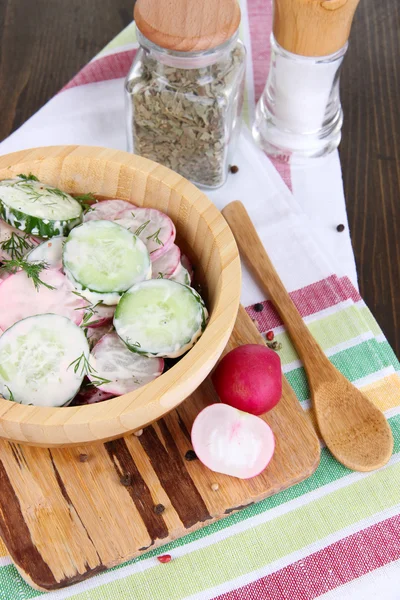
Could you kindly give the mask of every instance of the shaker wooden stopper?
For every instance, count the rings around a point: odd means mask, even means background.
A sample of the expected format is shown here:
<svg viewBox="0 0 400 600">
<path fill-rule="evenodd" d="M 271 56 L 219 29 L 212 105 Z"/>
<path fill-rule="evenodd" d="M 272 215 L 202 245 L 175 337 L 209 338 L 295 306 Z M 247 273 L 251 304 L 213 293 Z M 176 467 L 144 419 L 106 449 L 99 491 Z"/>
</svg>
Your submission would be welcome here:
<svg viewBox="0 0 400 600">
<path fill-rule="evenodd" d="M 134 19 L 140 32 L 153 43 L 166 49 L 185 52 L 193 52 L 211 49 L 222 44 L 234 35 L 240 25 L 240 9 L 236 0 L 137 0 L 134 11 Z"/>
<path fill-rule="evenodd" d="M 276 40 L 281 47 L 295 54 L 306 56 L 326 56 L 336 52 L 345 45 L 349 37 L 352 22 L 359 0 L 274 0 L 274 11 L 273 32 Z"/>
</svg>

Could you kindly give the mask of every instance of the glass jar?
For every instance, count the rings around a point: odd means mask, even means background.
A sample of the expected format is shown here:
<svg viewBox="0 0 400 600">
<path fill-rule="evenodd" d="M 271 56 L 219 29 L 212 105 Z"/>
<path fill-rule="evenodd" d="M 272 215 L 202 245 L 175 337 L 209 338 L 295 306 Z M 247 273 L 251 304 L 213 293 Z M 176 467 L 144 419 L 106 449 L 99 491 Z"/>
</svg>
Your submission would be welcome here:
<svg viewBox="0 0 400 600">
<path fill-rule="evenodd" d="M 339 51 L 327 56 L 310 57 L 294 54 L 281 47 L 271 34 L 271 62 L 269 74 L 265 89 L 257 105 L 255 120 L 253 127 L 253 136 L 257 143 L 270 155 L 292 163 L 302 163 L 304 159 L 324 156 L 336 149 L 340 142 L 343 117 L 339 93 L 340 69 L 348 46 L 347 42 Z"/>
<path fill-rule="evenodd" d="M 172 169 L 199 186 L 215 189 L 225 183 L 232 154 L 240 129 L 243 98 L 245 63 L 245 48 L 237 38 L 237 33 L 226 42 L 214 48 L 199 52 L 181 52 L 164 49 L 151 42 L 137 30 L 140 46 L 126 80 L 127 121 L 128 145 L 130 151 L 160 163 Z"/>
</svg>

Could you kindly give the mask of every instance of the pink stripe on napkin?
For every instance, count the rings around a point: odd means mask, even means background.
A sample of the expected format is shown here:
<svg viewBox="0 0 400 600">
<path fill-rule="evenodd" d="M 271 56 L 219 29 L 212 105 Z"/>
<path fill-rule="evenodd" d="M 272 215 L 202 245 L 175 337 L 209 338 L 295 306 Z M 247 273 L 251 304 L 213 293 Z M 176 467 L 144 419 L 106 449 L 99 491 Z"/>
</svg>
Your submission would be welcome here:
<svg viewBox="0 0 400 600">
<path fill-rule="evenodd" d="M 280 600 L 284 598 L 296 600 L 312 600 L 325 593 L 400 558 L 400 516 L 395 516 L 349 536 L 276 572 L 259 579 L 247 585 L 216 597 L 214 600 Z M 367 551 L 360 555 L 360 548 L 364 548 Z"/>
</svg>

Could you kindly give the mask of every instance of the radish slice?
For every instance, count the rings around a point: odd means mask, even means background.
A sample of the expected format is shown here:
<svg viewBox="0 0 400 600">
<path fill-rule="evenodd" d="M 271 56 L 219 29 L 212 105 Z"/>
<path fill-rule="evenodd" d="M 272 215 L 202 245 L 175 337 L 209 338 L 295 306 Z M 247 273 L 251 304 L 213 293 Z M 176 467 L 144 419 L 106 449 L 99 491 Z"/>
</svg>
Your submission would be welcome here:
<svg viewBox="0 0 400 600">
<path fill-rule="evenodd" d="M 49 289 L 43 285 L 36 289 L 31 279 L 29 279 L 24 271 L 20 271 L 12 275 L 0 284 L 0 327 L 5 330 L 21 319 L 40 314 L 51 313 L 66 317 L 79 326 L 82 320 L 86 301 L 73 293 L 74 289 L 72 285 L 64 275 L 58 271 L 48 269 L 40 272 L 40 280 L 55 289 Z"/>
<path fill-rule="evenodd" d="M 95 328 L 102 327 L 108 324 L 111 324 L 115 311 L 116 305 L 110 306 L 103 304 L 96 304 L 94 305 L 90 305 L 85 311 L 84 317 L 81 325 L 85 327 Z"/>
<path fill-rule="evenodd" d="M 260 418 L 238 410 L 221 402 L 207 407 L 200 412 L 193 424 L 191 437 L 194 450 L 202 463 L 213 471 L 237 477 L 243 479 L 248 479 L 261 473 L 266 467 L 273 456 L 275 445 L 273 432 L 266 422 Z"/>
<path fill-rule="evenodd" d="M 194 270 L 191 262 L 187 256 L 187 255 L 182 254 L 181 257 L 181 263 L 182 265 L 186 270 L 189 274 L 191 282 L 193 281 Z"/>
<path fill-rule="evenodd" d="M 0 261 L 12 259 L 21 258 L 37 245 L 37 239 L 13 227 L 4 221 L 0 219 Z"/>
<path fill-rule="evenodd" d="M 134 210 L 130 209 L 122 212 L 119 216 L 116 222 L 132 232 L 140 238 L 146 245 L 152 261 L 156 260 L 170 249 L 174 243 L 176 235 L 175 225 L 167 215 L 155 209 L 145 208 L 137 208 Z"/>
<path fill-rule="evenodd" d="M 89 345 L 91 349 L 97 344 L 102 337 L 109 333 L 113 331 L 113 327 L 108 324 L 102 326 L 85 328 L 85 332 Z"/>
<path fill-rule="evenodd" d="M 179 248 L 177 245 L 173 244 L 169 250 L 164 254 L 155 260 L 152 261 L 152 278 L 156 279 L 159 278 L 169 278 L 176 269 L 180 263 L 181 253 Z"/>
<path fill-rule="evenodd" d="M 62 259 L 63 245 L 67 238 L 62 236 L 56 236 L 41 243 L 27 254 L 26 259 L 29 262 L 45 262 L 50 269 L 62 270 Z"/>
<path fill-rule="evenodd" d="M 83 220 L 85 222 L 95 220 L 114 220 L 118 218 L 120 213 L 127 210 L 132 210 L 136 209 L 136 206 L 128 202 L 122 200 L 116 199 L 101 201 L 96 204 L 84 215 Z"/>
<path fill-rule="evenodd" d="M 75 397 L 72 403 L 74 405 L 80 405 L 91 404 L 107 400 L 113 397 L 112 395 L 99 389 L 92 386 L 81 389 Z"/>
<path fill-rule="evenodd" d="M 129 350 L 116 333 L 111 333 L 102 337 L 93 349 L 89 359 L 90 367 L 94 370 L 87 376 L 98 389 L 114 395 L 122 395 L 132 391 L 150 382 L 162 374 L 164 366 L 164 361 L 159 358 L 148 358 L 134 353 Z M 101 377 L 111 382 L 97 385 L 96 381 Z"/>
</svg>

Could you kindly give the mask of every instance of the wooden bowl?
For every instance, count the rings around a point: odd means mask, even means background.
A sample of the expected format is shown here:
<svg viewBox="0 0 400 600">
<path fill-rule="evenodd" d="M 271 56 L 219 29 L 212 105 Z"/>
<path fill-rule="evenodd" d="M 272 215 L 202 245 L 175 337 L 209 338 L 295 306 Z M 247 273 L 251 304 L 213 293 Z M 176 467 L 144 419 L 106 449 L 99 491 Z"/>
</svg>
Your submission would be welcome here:
<svg viewBox="0 0 400 600">
<path fill-rule="evenodd" d="M 21 443 L 49 447 L 89 443 L 117 438 L 143 427 L 174 409 L 202 383 L 218 360 L 228 340 L 236 318 L 240 299 L 241 281 L 240 261 L 237 247 L 230 229 L 221 214 L 206 196 L 192 184 L 171 170 L 141 157 L 124 152 L 98 147 L 76 146 L 55 146 L 27 150 L 0 157 L 0 179 L 13 177 L 20 173 L 33 173 L 42 181 L 72 193 L 92 192 L 102 197 L 123 199 L 140 206 L 154 207 L 168 214 L 176 225 L 178 243 L 194 262 L 197 274 L 204 283 L 204 295 L 210 314 L 210 320 L 200 340 L 175 366 L 151 383 L 131 393 L 97 404 L 73 407 L 51 408 L 16 404 L 0 397 L 0 437 Z"/>
</svg>

